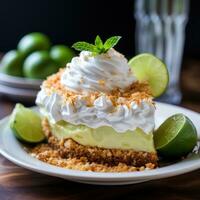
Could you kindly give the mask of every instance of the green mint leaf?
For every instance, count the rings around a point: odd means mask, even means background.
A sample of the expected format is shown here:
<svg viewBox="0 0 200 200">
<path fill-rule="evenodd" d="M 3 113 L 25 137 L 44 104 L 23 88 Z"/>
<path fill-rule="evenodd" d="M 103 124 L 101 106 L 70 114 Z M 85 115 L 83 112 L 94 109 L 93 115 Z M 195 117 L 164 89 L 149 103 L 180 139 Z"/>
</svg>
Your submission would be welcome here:
<svg viewBox="0 0 200 200">
<path fill-rule="evenodd" d="M 77 42 L 73 44 L 72 47 L 77 50 L 80 51 L 84 51 L 97 52 L 97 49 L 95 45 L 85 42 Z"/>
<path fill-rule="evenodd" d="M 104 45 L 100 37 L 99 36 L 98 34 L 95 39 L 95 44 L 91 44 L 83 41 L 81 42 L 77 42 L 72 45 L 73 48 L 79 51 L 89 51 L 93 53 L 93 55 L 97 55 L 100 54 L 105 53 L 111 48 L 115 46 L 121 38 L 121 36 L 115 36 L 111 37 L 105 41 Z"/>
<path fill-rule="evenodd" d="M 109 49 L 113 47 L 118 43 L 121 38 L 121 36 L 112 36 L 114 37 L 110 37 L 109 40 L 108 38 L 104 44 L 105 52 L 109 50 Z"/>
<path fill-rule="evenodd" d="M 103 47 L 103 43 L 99 35 L 97 35 L 95 40 L 95 44 L 98 49 L 102 49 Z"/>
</svg>

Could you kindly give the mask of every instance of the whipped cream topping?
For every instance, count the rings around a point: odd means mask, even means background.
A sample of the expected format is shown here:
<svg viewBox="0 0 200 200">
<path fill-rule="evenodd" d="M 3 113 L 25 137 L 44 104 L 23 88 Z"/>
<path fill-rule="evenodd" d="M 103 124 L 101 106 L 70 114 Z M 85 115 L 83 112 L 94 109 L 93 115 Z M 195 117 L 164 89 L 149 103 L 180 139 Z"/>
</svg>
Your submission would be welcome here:
<svg viewBox="0 0 200 200">
<path fill-rule="evenodd" d="M 76 91 L 77 96 L 73 103 L 70 100 L 64 99 L 63 95 L 60 95 L 55 91 L 48 95 L 43 84 L 41 91 L 38 94 L 36 101 L 44 115 L 49 115 L 47 116 L 51 121 L 51 123 L 55 123 L 61 120 L 64 120 L 76 125 L 83 124 L 89 127 L 94 128 L 105 126 L 110 126 L 118 132 L 124 132 L 128 130 L 134 130 L 137 128 L 141 128 L 146 133 L 151 132 L 154 128 L 154 116 L 155 108 L 150 101 L 150 99 L 143 99 L 140 104 L 133 102 L 128 106 L 122 103 L 126 101 L 121 96 L 118 100 L 118 105 L 114 106 L 110 99 L 105 95 L 116 88 L 123 90 L 132 84 L 136 79 L 130 70 L 127 60 L 124 56 L 113 49 L 110 49 L 106 54 L 96 55 L 95 56 L 90 52 L 85 51 L 81 52 L 79 57 L 73 58 L 61 76 L 61 84 L 65 86 L 69 90 Z M 83 97 L 90 95 L 90 92 L 100 92 L 101 94 L 94 102 L 92 106 L 88 106 Z"/>
<path fill-rule="evenodd" d="M 109 126 L 113 128 L 118 132 L 124 132 L 128 130 L 135 130 L 136 128 L 140 128 L 147 134 L 151 132 L 154 128 L 154 113 L 155 109 L 153 105 L 146 100 L 144 100 L 139 104 L 132 102 L 130 106 L 124 105 L 113 106 L 112 102 L 104 95 L 101 96 L 94 101 L 94 105 L 92 107 L 88 107 L 82 96 L 79 96 L 73 106 L 69 101 L 64 101 L 63 97 L 54 92 L 50 96 L 45 93 L 44 87 L 38 94 L 36 102 L 41 108 L 41 112 L 45 115 L 50 119 L 51 123 L 55 123 L 61 120 L 64 120 L 71 123 L 76 125 L 83 124 L 91 128 L 95 128 L 103 126 Z"/>
<path fill-rule="evenodd" d="M 118 88 L 123 90 L 136 81 L 136 79 L 131 71 L 126 58 L 115 50 L 111 48 L 107 53 L 94 56 L 92 52 L 84 51 L 81 52 L 79 57 L 74 57 L 71 62 L 67 64 L 67 68 L 61 78 L 61 83 L 69 89 L 79 93 L 98 92 L 96 91 L 103 92 L 108 92 Z"/>
</svg>

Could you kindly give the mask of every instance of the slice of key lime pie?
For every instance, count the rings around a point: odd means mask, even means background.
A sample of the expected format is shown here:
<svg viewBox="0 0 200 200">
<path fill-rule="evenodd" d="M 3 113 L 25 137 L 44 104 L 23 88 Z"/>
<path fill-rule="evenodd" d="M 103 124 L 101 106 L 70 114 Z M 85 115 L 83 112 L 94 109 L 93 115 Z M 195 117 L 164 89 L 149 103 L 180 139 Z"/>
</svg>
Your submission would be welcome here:
<svg viewBox="0 0 200 200">
<path fill-rule="evenodd" d="M 153 132 L 155 124 L 154 118 L 155 106 L 152 97 L 154 86 L 154 82 L 140 81 L 146 77 L 142 75 L 142 70 L 135 67 L 135 63 L 140 63 L 140 58 L 131 61 L 132 71 L 125 57 L 113 48 L 121 38 L 117 36 L 109 38 L 104 44 L 98 35 L 95 41 L 95 45 L 84 42 L 77 42 L 72 46 L 77 50 L 81 51 L 79 56 L 74 58 L 67 65 L 65 69 L 61 69 L 58 73 L 51 76 L 42 84 L 41 90 L 38 94 L 36 102 L 40 109 L 43 118 L 43 128 L 48 139 L 48 143 L 61 154 L 62 158 L 86 158 L 89 163 L 98 163 L 110 166 L 115 166 L 121 163 L 128 166 L 155 168 L 158 160 L 153 140 Z"/>
</svg>

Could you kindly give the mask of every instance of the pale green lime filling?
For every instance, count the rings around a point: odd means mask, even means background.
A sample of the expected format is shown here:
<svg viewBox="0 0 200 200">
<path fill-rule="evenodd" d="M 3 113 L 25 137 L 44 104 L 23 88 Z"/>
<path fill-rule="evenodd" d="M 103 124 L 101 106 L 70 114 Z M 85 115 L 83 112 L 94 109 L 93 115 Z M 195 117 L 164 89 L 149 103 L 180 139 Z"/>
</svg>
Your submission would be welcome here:
<svg viewBox="0 0 200 200">
<path fill-rule="evenodd" d="M 99 147 L 113 149 L 131 149 L 137 151 L 155 152 L 154 144 L 153 139 L 153 134 L 151 133 L 146 134 L 140 129 L 139 128 L 133 131 L 127 131 L 123 133 L 119 133 L 114 130 L 113 128 L 105 126 L 103 127 L 95 128 L 97 129 L 90 128 L 84 125 L 75 125 L 68 123 L 64 121 L 61 121 L 54 124 L 51 123 L 51 130 L 53 135 L 59 139 L 65 139 L 70 138 L 82 145 L 86 146 Z"/>
</svg>

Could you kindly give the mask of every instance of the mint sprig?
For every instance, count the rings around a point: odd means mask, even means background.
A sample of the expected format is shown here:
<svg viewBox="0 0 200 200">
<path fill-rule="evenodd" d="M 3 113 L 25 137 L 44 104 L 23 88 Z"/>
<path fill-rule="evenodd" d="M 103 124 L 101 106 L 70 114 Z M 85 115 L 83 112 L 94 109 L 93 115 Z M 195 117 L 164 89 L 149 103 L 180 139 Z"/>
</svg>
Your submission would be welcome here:
<svg viewBox="0 0 200 200">
<path fill-rule="evenodd" d="M 118 43 L 121 38 L 120 36 L 112 36 L 114 37 L 110 37 L 109 40 L 108 38 L 104 44 L 104 47 L 106 51 L 113 47 Z"/>
<path fill-rule="evenodd" d="M 90 51 L 94 52 L 96 50 L 96 46 L 92 44 L 85 42 L 76 42 L 75 45 L 74 43 L 72 47 L 79 51 L 85 50 L 86 51 Z"/>
<path fill-rule="evenodd" d="M 109 49 L 114 47 L 119 41 L 121 38 L 121 36 L 115 36 L 108 38 L 103 44 L 102 40 L 98 34 L 95 39 L 95 40 L 94 44 L 91 44 L 83 41 L 74 43 L 74 44 L 71 46 L 75 49 L 79 51 L 88 51 L 98 54 L 106 53 Z"/>
<path fill-rule="evenodd" d="M 101 49 L 102 47 L 103 49 L 103 43 L 99 35 L 97 35 L 95 39 L 95 45 L 96 47 Z"/>
</svg>

